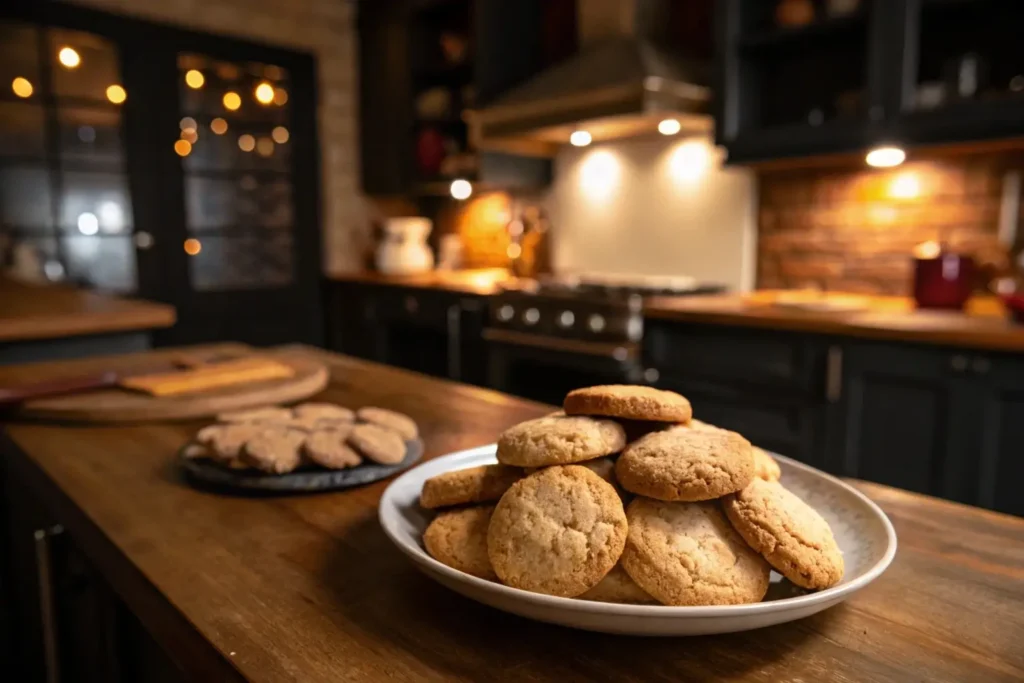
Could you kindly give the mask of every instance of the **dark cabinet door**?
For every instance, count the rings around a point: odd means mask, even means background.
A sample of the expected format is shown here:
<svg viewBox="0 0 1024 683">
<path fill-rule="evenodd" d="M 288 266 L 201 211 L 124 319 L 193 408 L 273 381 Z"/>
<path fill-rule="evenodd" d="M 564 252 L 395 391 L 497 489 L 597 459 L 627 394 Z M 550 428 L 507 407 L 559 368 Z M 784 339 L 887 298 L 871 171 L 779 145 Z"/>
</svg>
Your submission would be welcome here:
<svg viewBox="0 0 1024 683">
<path fill-rule="evenodd" d="M 1024 497 L 1019 486 L 1024 479 L 1024 360 L 1015 358 L 993 359 L 978 357 L 971 360 L 972 369 L 977 373 L 978 395 L 982 424 L 979 454 L 980 470 L 977 504 L 1004 512 L 1024 516 Z"/>
<path fill-rule="evenodd" d="M 909 490 L 936 495 L 957 493 L 959 479 L 972 475 L 968 471 L 959 472 L 974 436 L 973 413 L 964 414 L 963 400 L 970 388 L 969 379 L 958 372 L 970 364 L 967 357 L 936 350 L 882 345 L 851 344 L 844 347 L 842 398 L 835 406 L 841 417 L 832 423 L 842 426 L 832 432 L 830 455 L 835 460 L 832 468 L 844 474 Z"/>
</svg>

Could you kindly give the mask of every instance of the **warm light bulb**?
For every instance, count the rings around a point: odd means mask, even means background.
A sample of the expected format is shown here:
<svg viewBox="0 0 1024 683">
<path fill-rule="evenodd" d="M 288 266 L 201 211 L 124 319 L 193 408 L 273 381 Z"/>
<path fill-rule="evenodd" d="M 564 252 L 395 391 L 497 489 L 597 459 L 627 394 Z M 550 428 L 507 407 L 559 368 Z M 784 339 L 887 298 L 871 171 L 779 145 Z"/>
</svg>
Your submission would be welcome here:
<svg viewBox="0 0 1024 683">
<path fill-rule="evenodd" d="M 238 145 L 241 150 L 245 152 L 251 152 L 255 147 L 255 139 L 252 135 L 244 134 L 238 138 Z"/>
<path fill-rule="evenodd" d="M 887 146 L 883 146 L 871 150 L 866 156 L 866 163 L 870 166 L 878 168 L 885 168 L 898 166 L 903 163 L 906 157 L 905 151 L 899 147 Z"/>
<path fill-rule="evenodd" d="M 222 102 L 225 108 L 231 111 L 234 111 L 240 108 L 241 104 L 241 97 L 235 91 L 228 91 L 223 95 Z"/>
<path fill-rule="evenodd" d="M 658 131 L 663 135 L 669 136 L 677 134 L 681 129 L 681 123 L 676 119 L 664 119 L 658 123 Z"/>
<path fill-rule="evenodd" d="M 30 81 L 22 77 L 17 77 L 12 82 L 12 90 L 18 97 L 27 98 L 33 94 L 34 89 Z"/>
<path fill-rule="evenodd" d="M 227 132 L 228 128 L 227 122 L 222 118 L 217 117 L 211 121 L 210 126 L 212 132 L 218 135 L 222 135 Z"/>
<path fill-rule="evenodd" d="M 888 193 L 890 197 L 901 199 L 913 199 L 918 197 L 921 193 L 921 184 L 918 175 L 912 171 L 905 171 L 896 176 L 891 182 L 888 188 Z"/>
<path fill-rule="evenodd" d="M 205 77 L 200 71 L 193 69 L 186 72 L 185 79 L 186 84 L 191 88 L 196 89 L 202 88 L 205 82 Z"/>
<path fill-rule="evenodd" d="M 183 139 L 180 139 L 175 142 L 174 147 L 175 152 L 181 157 L 186 157 L 191 153 L 192 147 L 191 143 L 187 140 Z"/>
<path fill-rule="evenodd" d="M 106 90 L 106 97 L 111 103 L 120 104 L 126 100 L 126 91 L 122 86 L 114 84 L 116 85 L 110 85 Z"/>
<path fill-rule="evenodd" d="M 592 141 L 592 137 L 590 133 L 584 130 L 576 130 L 570 136 L 570 142 L 573 146 L 582 147 L 589 145 Z"/>
<path fill-rule="evenodd" d="M 588 199 L 595 201 L 603 201 L 610 197 L 618 184 L 621 171 L 621 165 L 619 159 L 611 152 L 604 150 L 599 150 L 589 154 L 579 167 L 579 178 L 581 189 Z"/>
<path fill-rule="evenodd" d="M 464 200 L 470 197 L 473 189 L 471 183 L 464 179 L 455 179 L 450 186 L 450 193 L 453 198 L 460 200 Z"/>
<path fill-rule="evenodd" d="M 274 100 L 275 94 L 273 86 L 266 82 L 262 82 L 254 89 L 254 95 L 257 101 L 265 105 L 272 103 Z"/>
<path fill-rule="evenodd" d="M 286 127 L 280 126 L 276 126 L 272 131 L 272 136 L 273 140 L 279 144 L 283 144 L 287 142 L 290 136 L 288 131 Z"/>
<path fill-rule="evenodd" d="M 78 67 L 81 61 L 80 55 L 77 51 L 70 47 L 65 46 L 59 50 L 58 57 L 61 64 L 65 67 L 71 69 Z"/>
<path fill-rule="evenodd" d="M 201 242 L 197 239 L 193 238 L 189 238 L 184 241 L 183 247 L 185 252 L 190 256 L 198 255 L 201 251 Z"/>
<path fill-rule="evenodd" d="M 709 146 L 702 141 L 692 140 L 681 144 L 673 151 L 669 160 L 669 169 L 672 177 L 679 182 L 690 184 L 703 177 L 710 164 L 711 158 Z"/>
</svg>

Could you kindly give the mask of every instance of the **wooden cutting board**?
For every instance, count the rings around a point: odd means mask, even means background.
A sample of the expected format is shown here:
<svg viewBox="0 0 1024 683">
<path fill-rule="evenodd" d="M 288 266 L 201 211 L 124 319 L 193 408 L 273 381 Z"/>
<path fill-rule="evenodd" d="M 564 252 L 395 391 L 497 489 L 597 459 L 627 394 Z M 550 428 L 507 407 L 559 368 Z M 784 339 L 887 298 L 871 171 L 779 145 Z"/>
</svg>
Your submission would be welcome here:
<svg viewBox="0 0 1024 683">
<path fill-rule="evenodd" d="M 19 416 L 56 421 L 104 423 L 122 423 L 189 419 L 212 416 L 218 413 L 267 405 L 289 403 L 306 399 L 322 390 L 328 384 L 329 372 L 324 365 L 300 354 L 260 352 L 258 356 L 267 357 L 290 366 L 296 371 L 292 377 L 257 381 L 193 393 L 168 396 L 154 396 L 118 388 L 105 389 L 70 395 L 31 400 L 22 405 L 18 412 Z"/>
</svg>

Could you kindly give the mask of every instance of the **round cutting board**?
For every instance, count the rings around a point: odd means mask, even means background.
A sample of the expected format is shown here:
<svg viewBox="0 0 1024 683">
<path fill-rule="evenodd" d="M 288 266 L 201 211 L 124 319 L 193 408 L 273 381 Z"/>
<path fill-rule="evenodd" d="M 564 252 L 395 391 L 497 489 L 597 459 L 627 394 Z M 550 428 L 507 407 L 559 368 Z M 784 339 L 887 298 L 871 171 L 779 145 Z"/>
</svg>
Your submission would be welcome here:
<svg viewBox="0 0 1024 683">
<path fill-rule="evenodd" d="M 297 354 L 293 355 L 266 353 L 262 355 L 295 368 L 295 374 L 289 378 L 249 382 L 217 389 L 173 396 L 158 397 L 118 388 L 106 389 L 71 395 L 32 400 L 22 405 L 18 415 L 39 419 L 74 422 L 111 423 L 181 420 L 212 416 L 224 412 L 304 400 L 321 391 L 328 384 L 329 372 L 323 364 Z"/>
</svg>

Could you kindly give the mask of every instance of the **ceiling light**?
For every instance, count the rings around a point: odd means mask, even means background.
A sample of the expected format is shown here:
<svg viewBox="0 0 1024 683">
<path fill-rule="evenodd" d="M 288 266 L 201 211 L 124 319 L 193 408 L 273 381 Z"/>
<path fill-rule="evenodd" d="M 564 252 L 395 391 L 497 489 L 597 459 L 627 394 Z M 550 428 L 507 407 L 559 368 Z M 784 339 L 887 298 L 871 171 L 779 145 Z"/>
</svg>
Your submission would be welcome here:
<svg viewBox="0 0 1024 683">
<path fill-rule="evenodd" d="M 80 55 L 77 51 L 70 47 L 65 46 L 59 50 L 58 57 L 61 64 L 65 67 L 71 69 L 78 67 L 81 61 Z"/>
<path fill-rule="evenodd" d="M 658 131 L 663 135 L 669 136 L 677 134 L 681 129 L 681 124 L 677 119 L 673 119 L 665 119 L 659 122 L 658 127 Z"/>
<path fill-rule="evenodd" d="M 576 130 L 570 136 L 570 142 L 573 146 L 582 147 L 589 145 L 592 141 L 592 137 L 590 133 L 584 130 Z"/>
<path fill-rule="evenodd" d="M 472 186 L 470 182 L 464 179 L 455 179 L 450 186 L 450 193 L 453 198 L 460 200 L 464 200 L 468 198 L 472 195 Z"/>
<path fill-rule="evenodd" d="M 903 163 L 906 157 L 905 151 L 899 147 L 889 146 L 883 146 L 870 150 L 866 156 L 866 163 L 870 166 L 878 168 L 886 168 L 898 166 Z"/>
</svg>

